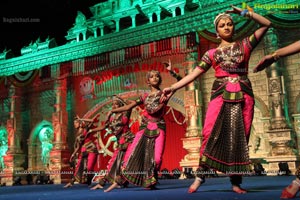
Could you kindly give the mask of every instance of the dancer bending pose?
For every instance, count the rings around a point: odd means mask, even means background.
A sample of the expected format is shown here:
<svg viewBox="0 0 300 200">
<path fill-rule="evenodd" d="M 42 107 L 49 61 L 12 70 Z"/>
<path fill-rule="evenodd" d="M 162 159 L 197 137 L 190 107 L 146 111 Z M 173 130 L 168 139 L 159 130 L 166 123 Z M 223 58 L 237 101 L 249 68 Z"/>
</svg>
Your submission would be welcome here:
<svg viewBox="0 0 300 200">
<path fill-rule="evenodd" d="M 106 128 L 116 137 L 117 147 L 114 152 L 113 155 L 108 164 L 108 174 L 104 178 L 100 179 L 98 184 L 91 188 L 93 190 L 97 189 L 102 188 L 107 181 L 113 184 L 107 189 L 103 192 L 107 192 L 118 186 L 127 186 L 127 181 L 121 177 L 121 165 L 123 161 L 124 156 L 129 144 L 131 143 L 134 137 L 133 133 L 130 130 L 129 125 L 131 112 L 131 108 L 130 110 L 123 112 L 111 114 L 113 113 L 108 113 L 108 119 L 104 125 L 94 129 L 90 129 L 89 132 L 94 132 L 103 130 Z M 126 105 L 126 103 L 120 96 L 113 96 L 112 109 L 115 109 L 120 107 Z"/>
<path fill-rule="evenodd" d="M 85 170 L 87 172 L 86 177 L 87 175 L 87 184 L 90 186 L 93 175 L 91 173 L 94 169 L 97 159 L 97 149 L 96 138 L 93 134 L 89 134 L 88 131 L 93 125 L 93 123 L 97 121 L 97 119 L 98 115 L 93 119 L 82 119 L 77 116 L 74 121 L 74 127 L 77 131 L 74 147 L 74 151 L 71 156 L 70 158 L 70 162 L 72 162 L 77 159 L 77 164 L 76 164 L 74 173 L 73 177 L 70 182 L 65 185 L 64 188 L 66 188 L 71 187 L 74 183 L 76 181 L 80 183 L 83 181 L 82 178 L 84 174 Z"/>
</svg>

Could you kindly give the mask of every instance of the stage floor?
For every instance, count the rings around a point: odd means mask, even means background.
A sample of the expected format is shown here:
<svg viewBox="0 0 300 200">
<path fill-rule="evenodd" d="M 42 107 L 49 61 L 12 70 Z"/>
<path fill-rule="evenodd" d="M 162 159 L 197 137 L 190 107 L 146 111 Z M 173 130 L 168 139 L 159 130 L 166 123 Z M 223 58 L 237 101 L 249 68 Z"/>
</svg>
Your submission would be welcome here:
<svg viewBox="0 0 300 200">
<path fill-rule="evenodd" d="M 190 194 L 187 193 L 188 186 L 193 182 L 193 179 L 189 179 L 181 180 L 175 179 L 159 180 L 158 190 L 149 191 L 142 188 L 131 185 L 127 188 L 116 189 L 108 193 L 104 193 L 103 189 L 97 190 L 91 190 L 87 185 L 77 184 L 70 188 L 63 188 L 63 184 L 55 185 L 32 185 L 8 186 L 0 187 L 0 200 L 13 200 L 17 199 L 26 200 L 58 200 L 62 199 L 83 200 L 99 200 L 101 199 L 110 200 L 139 199 L 148 200 L 166 200 L 170 199 L 177 200 L 201 200 L 199 199 L 208 200 L 273 200 L 280 199 L 280 195 L 283 188 L 287 186 L 295 177 L 293 176 L 253 176 L 251 177 L 244 177 L 242 187 L 248 190 L 248 193 L 244 194 L 237 194 L 231 191 L 231 185 L 228 177 L 208 178 L 205 184 L 202 185 L 196 193 Z M 297 199 L 300 199 L 299 195 L 297 195 Z M 109 186 L 106 184 L 105 188 Z"/>
</svg>

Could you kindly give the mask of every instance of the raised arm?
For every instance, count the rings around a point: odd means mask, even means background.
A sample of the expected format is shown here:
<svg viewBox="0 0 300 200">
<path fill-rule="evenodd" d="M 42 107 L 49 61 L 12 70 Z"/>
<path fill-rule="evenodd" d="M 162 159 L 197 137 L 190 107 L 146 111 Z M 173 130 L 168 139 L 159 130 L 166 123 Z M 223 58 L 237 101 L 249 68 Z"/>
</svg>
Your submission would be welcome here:
<svg viewBox="0 0 300 200">
<path fill-rule="evenodd" d="M 175 91 L 187 85 L 193 81 L 203 73 L 205 72 L 204 70 L 198 67 L 196 67 L 192 72 L 184 77 L 179 81 L 175 83 L 170 87 L 164 88 L 163 90 L 164 96 L 163 94 L 159 102 L 167 102 L 171 96 L 175 93 Z"/>
<path fill-rule="evenodd" d="M 176 71 L 172 70 L 172 66 L 170 58 L 168 62 L 169 63 L 164 63 L 164 64 L 166 68 L 173 77 L 176 78 L 177 81 L 179 81 L 183 78 L 179 75 L 181 74 L 176 73 Z"/>
<path fill-rule="evenodd" d="M 113 109 L 109 112 L 113 113 L 117 113 L 121 112 L 128 111 L 137 105 L 137 102 L 135 101 L 127 101 L 130 103 L 128 104 L 118 108 Z"/>
<path fill-rule="evenodd" d="M 268 29 L 271 25 L 271 21 L 264 17 L 258 14 L 251 10 L 246 10 L 248 9 L 243 10 L 240 8 L 233 6 L 232 5 L 232 10 L 225 11 L 228 13 L 233 13 L 245 16 L 249 18 L 254 20 L 256 23 L 260 24 L 260 28 L 258 28 L 255 32 L 256 39 L 259 41 L 262 37 L 267 31 Z"/>
<path fill-rule="evenodd" d="M 93 129 L 89 129 L 88 133 L 89 131 L 89 133 L 94 132 L 101 131 L 105 129 L 108 125 L 110 118 L 110 117 L 112 113 L 110 112 L 108 112 L 106 119 L 103 125 L 102 125 L 98 127 Z"/>
<path fill-rule="evenodd" d="M 285 47 L 281 48 L 277 50 L 276 50 L 274 54 L 273 55 L 272 53 L 273 57 L 277 57 L 278 60 L 281 57 L 283 57 L 295 54 L 300 52 L 300 41 L 296 41 L 298 42 L 295 42 Z"/>
<path fill-rule="evenodd" d="M 184 77 L 179 81 L 173 84 L 170 88 L 172 91 L 175 91 L 187 85 L 193 81 L 198 77 L 204 72 L 203 70 L 197 67 L 192 71 L 192 72 Z"/>
<path fill-rule="evenodd" d="M 300 41 L 297 41 L 285 47 L 281 48 L 277 50 L 272 54 L 267 55 L 263 58 L 261 60 L 258 64 L 254 69 L 253 72 L 255 73 L 261 71 L 267 67 L 271 65 L 279 59 L 279 58 L 284 57 L 295 54 L 300 52 Z"/>
<path fill-rule="evenodd" d="M 93 129 L 89 129 L 88 133 L 89 131 L 89 133 L 94 132 L 100 131 L 104 130 L 107 126 L 107 123 L 104 124 L 98 127 Z"/>
</svg>

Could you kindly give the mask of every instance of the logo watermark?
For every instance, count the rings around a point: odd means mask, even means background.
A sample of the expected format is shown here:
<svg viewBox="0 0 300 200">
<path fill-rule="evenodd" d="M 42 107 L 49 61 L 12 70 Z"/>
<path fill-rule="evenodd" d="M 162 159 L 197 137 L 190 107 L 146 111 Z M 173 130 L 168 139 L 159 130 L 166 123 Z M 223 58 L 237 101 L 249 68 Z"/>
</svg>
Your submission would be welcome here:
<svg viewBox="0 0 300 200">
<path fill-rule="evenodd" d="M 265 10 L 270 14 L 300 14 L 300 4 L 284 3 L 265 4 L 255 3 L 253 6 L 253 8 L 248 5 L 246 4 L 248 3 L 243 2 L 242 4 L 242 8 L 250 11 L 254 11 L 254 9 L 260 9 Z"/>
<path fill-rule="evenodd" d="M 11 18 L 7 17 L 3 17 L 2 19 L 4 23 L 39 23 L 40 21 L 40 19 L 38 18 L 32 18 L 26 17 L 28 18 L 17 17 Z"/>
<path fill-rule="evenodd" d="M 265 4 L 255 3 L 254 5 L 254 9 L 259 9 L 257 8 L 262 9 L 268 10 L 275 9 L 281 10 L 292 9 L 299 9 L 300 7 L 300 5 L 296 4 Z"/>
</svg>

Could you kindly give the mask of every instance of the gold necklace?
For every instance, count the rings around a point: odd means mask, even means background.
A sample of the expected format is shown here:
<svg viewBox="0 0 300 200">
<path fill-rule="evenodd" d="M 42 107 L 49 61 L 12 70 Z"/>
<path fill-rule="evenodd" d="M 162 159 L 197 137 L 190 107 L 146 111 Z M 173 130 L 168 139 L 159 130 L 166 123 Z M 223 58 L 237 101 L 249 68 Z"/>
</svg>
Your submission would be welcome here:
<svg viewBox="0 0 300 200">
<path fill-rule="evenodd" d="M 233 45 L 235 43 L 231 42 L 233 43 L 228 43 L 223 45 L 221 44 L 217 47 L 219 48 L 228 47 Z"/>
</svg>

